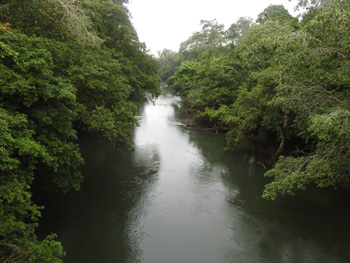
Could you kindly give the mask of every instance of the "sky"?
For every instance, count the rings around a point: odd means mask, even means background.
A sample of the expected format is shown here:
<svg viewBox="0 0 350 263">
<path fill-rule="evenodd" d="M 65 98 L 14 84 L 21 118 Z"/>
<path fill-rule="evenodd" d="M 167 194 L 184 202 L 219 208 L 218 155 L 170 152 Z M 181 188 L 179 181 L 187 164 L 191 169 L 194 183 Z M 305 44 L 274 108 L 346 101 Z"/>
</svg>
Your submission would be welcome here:
<svg viewBox="0 0 350 263">
<path fill-rule="evenodd" d="M 217 19 L 218 24 L 224 24 L 227 28 L 238 20 L 239 17 L 250 17 L 255 20 L 258 14 L 271 4 L 278 5 L 283 5 L 294 16 L 293 10 L 297 3 L 296 0 L 291 1 L 285 0 L 129 0 L 128 8 L 132 16 L 131 20 L 138 34 L 140 41 L 146 43 L 147 48 L 152 54 L 156 55 L 158 50 L 169 49 L 177 52 L 181 42 L 187 40 L 194 32 L 201 31 L 200 20 L 210 20 Z"/>
</svg>

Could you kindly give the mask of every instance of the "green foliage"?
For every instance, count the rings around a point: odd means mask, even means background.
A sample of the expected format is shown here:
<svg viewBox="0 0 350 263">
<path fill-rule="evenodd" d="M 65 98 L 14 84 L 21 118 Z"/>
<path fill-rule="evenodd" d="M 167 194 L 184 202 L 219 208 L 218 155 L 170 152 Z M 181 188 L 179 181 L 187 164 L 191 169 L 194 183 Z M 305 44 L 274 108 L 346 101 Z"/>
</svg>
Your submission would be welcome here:
<svg viewBox="0 0 350 263">
<path fill-rule="evenodd" d="M 35 232 L 42 207 L 38 207 L 32 202 L 30 188 L 34 179 L 48 190 L 65 192 L 71 189 L 78 189 L 83 179 L 80 171 L 83 161 L 77 141 L 77 131 L 95 132 L 120 145 L 125 145 L 131 148 L 131 132 L 136 123 L 135 115 L 137 100 L 144 99 L 145 92 L 149 92 L 155 97 L 159 92 L 159 78 L 157 74 L 156 60 L 146 52 L 144 44 L 139 42 L 135 31 L 130 21 L 126 8 L 120 5 L 128 1 L 103 1 L 19 0 L 9 1 L 5 0 L 0 3 L 0 193 L 0 262 L 63 262 L 60 258 L 64 256 L 63 248 L 54 235 L 49 235 L 44 240 L 38 241 Z"/>
<path fill-rule="evenodd" d="M 280 46 L 279 40 L 283 35 L 287 35 L 293 32 L 293 28 L 287 25 L 284 25 L 277 21 L 268 21 L 262 25 L 254 25 L 238 40 L 238 44 L 234 51 L 237 55 L 242 66 L 249 77 L 242 79 L 237 91 L 237 98 L 229 103 L 225 104 L 224 109 L 230 109 L 227 111 L 221 111 L 220 118 L 222 123 L 231 128 L 226 136 L 229 144 L 236 144 L 245 136 L 255 132 L 260 128 L 273 132 L 281 138 L 285 135 L 284 126 L 284 121 L 283 106 L 270 104 L 275 94 L 275 87 L 279 85 L 281 74 L 278 69 L 279 61 L 275 59 L 275 55 Z"/>
<path fill-rule="evenodd" d="M 133 52 L 133 49 L 138 49 L 140 44 L 138 41 L 138 37 L 135 30 L 132 25 L 128 15 L 123 6 L 114 4 L 112 1 L 94 0 L 86 0 L 82 2 L 82 5 L 87 12 L 88 17 L 93 23 L 100 37 L 106 41 L 105 44 L 108 48 L 115 48 L 119 51 L 122 51 L 126 56 L 131 55 L 127 52 Z"/>
<path fill-rule="evenodd" d="M 204 111 L 206 107 L 218 109 L 220 105 L 229 104 L 236 96 L 235 92 L 244 78 L 246 73 L 240 65 L 227 57 L 220 57 L 213 60 L 209 67 L 207 63 L 202 64 L 198 62 L 191 62 L 191 61 L 183 63 L 173 77 L 169 78 L 168 83 L 174 86 L 175 90 L 181 94 L 186 96 L 188 105 L 190 107 L 197 110 Z"/>
<path fill-rule="evenodd" d="M 39 142 L 46 147 L 51 158 L 50 161 L 42 162 L 41 168 L 43 172 L 55 178 L 60 178 L 54 180 L 60 188 L 67 190 L 72 187 L 78 189 L 81 178 L 79 167 L 82 163 L 82 161 L 77 144 L 71 142 L 76 139 L 76 132 L 73 128 L 72 123 L 76 117 L 75 108 L 76 101 L 75 88 L 68 82 L 60 77 L 56 77 L 52 71 L 53 65 L 53 60 L 51 55 L 45 48 L 45 39 L 35 38 L 20 34 L 18 34 L 18 40 L 13 41 L 8 41 L 7 45 L 17 52 L 17 56 L 7 56 L 2 60 L 0 78 L 1 103 L 5 109 L 17 111 L 28 116 L 31 128 L 36 132 L 34 137 Z M 63 154 L 66 150 L 68 154 Z M 5 42 L 7 39 L 1 39 Z"/>
<path fill-rule="evenodd" d="M 31 200 L 30 185 L 34 177 L 33 169 L 38 165 L 40 160 L 50 161 L 51 159 L 44 146 L 34 140 L 33 136 L 34 132 L 29 128 L 28 119 L 22 114 L 9 112 L 4 109 L 0 109 L 0 132 L 2 135 L 0 138 L 0 241 L 0 257 L 3 262 L 36 262 L 34 258 L 41 258 L 43 262 L 62 262 L 57 258 L 64 255 L 62 248 L 59 242 L 52 240 L 53 236 L 48 236 L 43 242 L 39 242 L 36 238 L 35 231 L 41 208 L 33 204 Z"/>
<path fill-rule="evenodd" d="M 202 27 L 201 31 L 193 33 L 192 36 L 182 43 L 181 44 L 179 53 L 183 60 L 194 60 L 199 56 L 206 60 L 210 62 L 211 58 L 216 56 L 225 43 L 226 39 L 226 33 L 224 29 L 224 25 L 220 24 L 214 19 L 209 21 L 207 20 L 201 20 L 200 24 Z"/>
<path fill-rule="evenodd" d="M 267 185 L 263 196 L 270 199 L 275 199 L 277 195 L 281 190 L 286 191 L 290 194 L 295 194 L 295 190 L 306 189 L 307 184 L 314 183 L 319 187 L 325 187 L 334 186 L 338 183 L 348 183 L 350 180 L 349 176 L 350 172 L 350 166 L 348 161 L 350 153 L 350 110 L 336 109 L 329 114 L 315 115 L 311 117 L 310 122 L 309 130 L 317 139 L 317 144 L 314 153 L 302 156 L 296 158 L 292 157 L 281 158 L 277 163 L 275 168 L 267 172 L 265 176 L 275 177 L 274 182 Z"/>
<path fill-rule="evenodd" d="M 38 0 L 5 0 L 1 2 L 1 10 L 0 22 L 5 23 L 10 23 L 14 29 L 20 29 L 22 33 L 23 33 L 29 36 L 36 35 L 42 35 L 47 37 L 64 39 L 68 36 L 60 22 L 63 14 L 52 8 L 52 1 L 47 1 L 43 2 Z M 49 24 L 48 21 L 52 21 Z"/>
<path fill-rule="evenodd" d="M 169 78 L 167 82 L 169 84 L 173 86 L 174 86 L 175 92 L 176 92 L 183 96 L 186 95 L 189 90 L 195 86 L 198 80 L 198 63 L 196 62 L 188 61 L 181 64 L 181 65 L 175 73 L 175 75 Z"/>
<path fill-rule="evenodd" d="M 257 23 L 263 24 L 269 20 L 280 21 L 278 22 L 287 23 L 291 23 L 296 22 L 295 18 L 289 14 L 288 10 L 282 5 L 270 5 L 269 7 L 265 8 L 263 12 L 259 14 L 256 20 Z"/>
<path fill-rule="evenodd" d="M 179 65 L 179 59 L 177 53 L 167 49 L 162 50 L 164 51 L 158 51 L 157 65 L 158 67 L 158 74 L 160 77 L 162 81 L 166 81 L 167 79 L 173 75 L 174 75 L 176 70 Z"/>
<path fill-rule="evenodd" d="M 128 76 L 128 84 L 133 87 L 132 98 L 135 100 L 143 100 L 145 91 L 149 92 L 154 96 L 158 96 L 160 93 L 160 81 L 157 72 L 157 63 L 154 57 L 146 53 L 146 49 L 144 43 L 140 43 L 136 32 L 132 25 L 128 14 L 123 6 L 114 4 L 113 2 L 100 0 L 96 1 L 86 0 L 84 2 L 84 6 L 88 11 L 88 15 L 93 22 L 97 29 L 98 33 L 101 38 L 106 40 L 105 45 L 109 49 L 114 51 L 113 58 L 119 62 L 123 73 L 121 74 Z"/>
<path fill-rule="evenodd" d="M 112 53 L 107 49 L 101 49 L 85 54 L 80 54 L 81 58 L 79 64 L 73 65 L 68 69 L 71 81 L 77 89 L 77 100 L 81 105 L 79 117 L 79 125 L 84 130 L 97 132 L 112 141 L 117 141 L 121 144 L 130 144 L 130 139 L 129 135 L 131 130 L 135 123 L 133 115 L 135 111 L 133 103 L 129 102 L 128 100 L 132 92 L 132 88 L 128 83 L 128 79 L 123 73 L 120 65 L 117 60 L 112 58 Z M 98 114 L 100 121 L 109 119 L 112 115 L 116 118 L 113 120 L 114 126 L 108 125 L 109 129 L 103 128 L 98 128 L 104 125 L 99 123 L 98 127 L 94 124 L 93 120 Z M 128 126 L 127 130 L 123 129 L 118 132 L 118 126 L 123 127 Z M 95 112 L 98 107 L 105 110 Z M 129 111 L 124 111 L 125 105 L 130 105 L 126 107 Z M 102 116 L 103 111 L 107 116 Z M 116 109 L 120 113 L 116 114 Z M 122 137 L 126 140 L 121 140 Z"/>
<path fill-rule="evenodd" d="M 231 43 L 236 44 L 239 38 L 243 36 L 248 29 L 253 25 L 253 19 L 248 17 L 240 17 L 237 21 L 237 22 L 231 25 L 227 31 L 226 34 L 227 41 Z"/>
<path fill-rule="evenodd" d="M 305 171 L 305 164 L 309 161 L 313 159 L 313 156 L 305 156 L 296 158 L 290 157 L 280 157 L 275 167 L 271 170 L 265 173 L 265 176 L 272 177 L 274 178 L 274 181 L 266 185 L 264 193 L 263 198 L 271 200 L 275 200 L 278 194 L 285 192 L 293 196 L 297 190 L 305 190 L 307 185 L 310 183 L 310 179 Z"/>
<path fill-rule="evenodd" d="M 350 45 L 348 37 L 350 33 L 350 2 L 341 0 L 314 1 L 299 1 L 298 7 L 305 8 L 301 22 L 291 16 L 283 6 L 268 6 L 258 17 L 256 25 L 247 20 L 241 19 L 226 31 L 226 41 L 221 45 L 230 44 L 221 49 L 216 46 L 214 56 L 210 55 L 201 40 L 205 39 L 206 34 L 197 32 L 183 44 L 180 53 L 184 60 L 174 75 L 168 79 L 168 83 L 174 86 L 176 91 L 186 98 L 187 106 L 196 112 L 197 119 L 207 125 L 225 127 L 229 130 L 226 136 L 228 143 L 233 145 L 239 142 L 243 137 L 251 134 L 268 133 L 280 140 L 280 146 L 271 158 L 272 163 L 278 160 L 266 176 L 275 178 L 265 189 L 264 198 L 274 199 L 282 192 L 294 195 L 297 190 L 305 190 L 310 183 L 322 187 L 336 186 L 349 183 L 349 165 L 347 161 L 349 157 L 349 114 L 350 96 L 349 92 L 350 74 Z M 295 139 L 304 147 L 289 154 L 283 151 L 287 143 L 291 149 L 294 143 Z M 217 35 L 221 35 L 220 30 L 212 26 L 212 30 L 217 30 Z"/>
<path fill-rule="evenodd" d="M 106 138 L 120 144 L 125 143 L 131 148 L 131 131 L 130 126 L 137 124 L 136 120 L 134 116 L 136 112 L 136 107 L 133 103 L 122 102 L 115 105 L 113 110 L 106 109 L 102 106 L 98 107 L 92 111 L 91 116 L 88 120 L 90 128 L 90 131 L 102 133 Z"/>
<path fill-rule="evenodd" d="M 349 168 L 348 161 L 349 151 L 348 147 L 349 127 L 349 94 L 348 90 L 349 84 L 349 40 L 345 37 L 349 32 L 350 13 L 349 3 L 335 0 L 322 3 L 317 7 L 323 11 L 317 13 L 301 30 L 283 39 L 283 47 L 277 55 L 282 62 L 280 67 L 283 72 L 283 82 L 277 89 L 277 95 L 272 103 L 283 105 L 296 116 L 293 122 L 294 131 L 307 142 L 314 142 L 308 150 L 309 154 L 301 153 L 299 157 L 279 160 L 275 168 L 267 173 L 268 176 L 275 176 L 274 182 L 266 186 L 264 197 L 274 197 L 282 188 L 293 194 L 296 189 L 305 189 L 307 184 L 314 183 L 321 188 L 349 182 Z M 302 167 L 291 163 L 304 159 Z M 280 171 L 283 166 L 289 167 L 287 171 Z M 297 173 L 300 180 L 294 180 Z M 283 182 L 289 182 L 288 186 Z M 295 56 L 287 55 L 291 53 Z"/>
</svg>

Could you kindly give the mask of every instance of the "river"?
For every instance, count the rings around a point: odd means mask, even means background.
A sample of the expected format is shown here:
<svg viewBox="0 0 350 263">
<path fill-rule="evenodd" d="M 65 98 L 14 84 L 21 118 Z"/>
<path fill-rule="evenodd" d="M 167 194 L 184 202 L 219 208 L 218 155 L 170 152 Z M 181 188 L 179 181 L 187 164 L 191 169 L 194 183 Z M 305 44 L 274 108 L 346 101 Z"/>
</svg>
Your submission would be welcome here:
<svg viewBox="0 0 350 263">
<path fill-rule="evenodd" d="M 84 136 L 79 139 L 86 165 L 82 170 L 86 179 L 80 191 L 66 194 L 53 194 L 47 198 L 39 235 L 56 232 L 67 253 L 64 262 L 71 263 L 170 263 L 279 262 L 350 262 L 350 196 L 341 191 L 310 189 L 293 197 L 284 196 L 273 202 L 261 199 L 263 189 L 268 180 L 263 177 L 263 167 L 257 164 L 260 157 L 253 144 L 247 140 L 233 150 L 227 151 L 224 136 L 184 126 L 180 121 L 185 116 L 180 98 L 172 95 L 165 86 L 161 96 L 154 102 L 145 103 L 138 111 L 139 126 L 134 129 L 135 152 L 117 149 L 108 143 L 99 142 L 94 136 Z"/>
</svg>

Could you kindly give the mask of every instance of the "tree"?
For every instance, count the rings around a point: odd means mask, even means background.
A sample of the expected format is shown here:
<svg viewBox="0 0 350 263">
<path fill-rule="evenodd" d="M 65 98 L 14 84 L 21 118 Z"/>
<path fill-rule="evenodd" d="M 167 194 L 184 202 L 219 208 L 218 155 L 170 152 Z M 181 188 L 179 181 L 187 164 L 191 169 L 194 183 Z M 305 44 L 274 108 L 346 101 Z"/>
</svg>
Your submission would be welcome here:
<svg viewBox="0 0 350 263">
<path fill-rule="evenodd" d="M 270 5 L 270 6 L 264 9 L 264 11 L 259 14 L 256 20 L 256 22 L 262 24 L 269 20 L 276 20 L 285 23 L 288 21 L 291 22 L 296 22 L 295 18 L 289 14 L 288 9 L 287 11 L 283 5 Z"/>
<path fill-rule="evenodd" d="M 158 51 L 157 66 L 158 64 L 158 73 L 162 81 L 166 81 L 170 76 L 174 75 L 176 69 L 179 65 L 179 61 L 177 53 L 167 49 L 162 50 L 164 51 Z"/>
<path fill-rule="evenodd" d="M 240 17 L 237 21 L 236 23 L 232 24 L 229 28 L 226 33 L 227 36 L 226 37 L 230 43 L 235 44 L 236 44 L 239 38 L 243 36 L 243 35 L 253 24 L 253 19 L 248 17 Z"/>
<path fill-rule="evenodd" d="M 134 100 L 140 100 L 144 99 L 144 91 L 150 92 L 153 96 L 157 96 L 161 93 L 159 88 L 160 82 L 157 72 L 157 63 L 154 57 L 148 54 L 147 55 L 145 44 L 139 42 L 137 34 L 130 20 L 128 15 L 123 6 L 114 4 L 113 2 L 100 0 L 96 1 L 87 0 L 84 2 L 84 6 L 88 11 L 88 15 L 95 26 L 101 38 L 106 40 L 105 45 L 108 48 L 114 51 L 112 55 L 115 60 L 119 61 L 124 76 L 127 76 L 129 86 L 131 86 L 133 90 L 131 95 Z"/>
<path fill-rule="evenodd" d="M 23 88 L 22 94 L 18 94 L 19 105 L 10 105 L 9 101 L 16 88 L 13 84 L 20 79 L 13 70 L 13 66 L 21 68 L 26 67 L 30 68 L 34 65 L 28 61 L 24 64 L 20 57 L 17 62 L 14 59 L 23 55 L 10 43 L 24 37 L 20 34 L 15 34 L 10 31 L 9 24 L 4 25 L 0 24 L 0 77 L 1 83 L 0 100 L 2 107 L 0 107 L 0 131 L 1 135 L 0 140 L 0 260 L 6 262 L 62 262 L 59 258 L 64 255 L 62 247 L 59 242 L 54 240 L 54 235 L 47 236 L 41 243 L 35 236 L 35 229 L 37 226 L 41 208 L 35 205 L 31 200 L 30 186 L 34 178 L 34 171 L 40 162 L 48 165 L 54 162 L 53 157 L 47 148 L 35 139 L 35 134 L 33 124 L 25 114 L 17 112 L 21 109 L 20 103 L 30 104 L 33 100 L 26 99 L 21 95 L 30 93 L 29 88 L 25 88 L 23 84 L 18 88 Z M 33 92 L 31 97 L 35 99 Z"/>
<path fill-rule="evenodd" d="M 46 49 L 46 40 L 21 34 L 16 34 L 19 39 L 6 39 L 5 35 L 0 38 L 10 49 L 15 51 L 16 55 L 5 55 L 1 61 L 0 86 L 0 101 L 3 108 L 10 111 L 15 111 L 26 115 L 31 127 L 35 132 L 34 139 L 44 146 L 45 146 L 52 160 L 41 163 L 42 173 L 52 178 L 58 188 L 65 190 L 72 188 L 78 188 L 82 179 L 79 171 L 79 167 L 83 162 L 79 152 L 78 144 L 74 143 L 76 139 L 76 132 L 73 128 L 73 122 L 76 116 L 76 103 L 75 88 L 66 80 L 58 76 L 53 73 L 53 60 L 51 55 Z"/>
<path fill-rule="evenodd" d="M 293 156 L 282 158 L 277 162 L 276 167 L 265 175 L 275 177 L 274 183 L 267 185 L 264 195 L 267 198 L 275 199 L 281 188 L 291 194 L 295 194 L 296 190 L 305 189 L 309 184 L 314 183 L 320 187 L 340 185 L 346 185 L 350 182 L 349 174 L 350 168 L 347 161 L 349 154 L 348 140 L 350 129 L 349 120 L 349 58 L 348 39 L 350 20 L 350 6 L 348 2 L 335 0 L 322 3 L 318 8 L 322 10 L 313 19 L 309 21 L 303 29 L 289 36 L 284 39 L 284 48 L 280 50 L 281 72 L 283 69 L 283 84 L 277 88 L 277 95 L 274 101 L 275 104 L 283 104 L 291 114 L 296 116 L 293 125 L 298 135 L 308 142 L 309 147 L 303 151 L 299 151 Z M 295 56 L 287 55 L 291 53 Z"/>
<path fill-rule="evenodd" d="M 269 199 L 275 199 L 281 191 L 292 194 L 299 190 L 306 189 L 308 185 L 314 184 L 319 187 L 340 186 L 350 187 L 350 168 L 348 161 L 350 153 L 349 143 L 350 125 L 350 95 L 349 91 L 350 61 L 349 37 L 350 19 L 350 2 L 341 0 L 313 1 L 300 1 L 299 6 L 309 8 L 300 23 L 290 15 L 283 6 L 269 6 L 257 17 L 258 24 L 252 25 L 241 35 L 238 25 L 232 26 L 228 32 L 235 45 L 229 52 L 217 52 L 221 56 L 212 57 L 208 64 L 208 51 L 201 44 L 201 34 L 195 34 L 187 41 L 183 43 L 183 50 L 192 52 L 190 57 L 180 65 L 178 71 L 167 81 L 185 98 L 190 109 L 195 110 L 197 119 L 204 123 L 215 127 L 224 126 L 229 130 L 226 135 L 229 144 L 236 144 L 245 136 L 252 134 L 269 134 L 281 143 L 271 158 L 271 169 L 264 174 L 274 180 L 266 186 L 263 197 Z M 283 150 L 288 143 L 291 151 Z"/>
<path fill-rule="evenodd" d="M 208 61 L 214 56 L 220 48 L 224 46 L 225 42 L 225 34 L 224 25 L 220 24 L 214 19 L 209 21 L 207 20 L 201 20 L 200 24 L 202 27 L 201 31 L 193 33 L 191 37 L 187 40 L 185 42 L 181 43 L 179 52 L 183 59 L 184 60 L 196 59 L 199 55 L 207 57 Z"/>
</svg>

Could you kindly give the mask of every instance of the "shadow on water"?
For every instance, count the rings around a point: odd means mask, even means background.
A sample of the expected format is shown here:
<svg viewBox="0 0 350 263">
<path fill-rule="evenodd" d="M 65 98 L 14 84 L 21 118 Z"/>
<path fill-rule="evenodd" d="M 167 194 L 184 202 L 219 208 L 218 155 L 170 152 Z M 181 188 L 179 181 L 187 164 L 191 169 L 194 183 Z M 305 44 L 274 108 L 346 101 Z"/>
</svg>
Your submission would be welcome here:
<svg viewBox="0 0 350 263">
<path fill-rule="evenodd" d="M 226 143 L 223 135 L 186 127 L 178 121 L 189 117 L 183 110 L 179 97 L 171 97 L 170 91 L 165 88 L 163 95 L 155 104 L 145 104 L 137 116 L 142 126 L 135 129 L 135 153 L 116 149 L 111 144 L 98 142 L 95 137 L 81 136 L 80 143 L 86 163 L 83 172 L 86 179 L 79 192 L 52 195 L 44 202 L 46 206 L 39 231 L 40 236 L 56 231 L 67 253 L 64 262 L 84 263 L 103 262 L 187 263 L 192 262 L 210 263 L 223 262 L 345 262 L 350 262 L 350 201 L 348 193 L 330 189 L 322 190 L 312 187 L 306 192 L 300 192 L 294 197 L 284 196 L 273 202 L 263 200 L 261 196 L 268 179 L 263 177 L 264 169 L 257 163 L 261 157 L 252 142 L 247 140 L 232 151 L 225 151 Z"/>
<path fill-rule="evenodd" d="M 277 201 L 266 201 L 261 198 L 265 185 L 272 180 L 264 177 L 264 169 L 257 163 L 264 159 L 254 142 L 248 139 L 244 141 L 232 151 L 225 151 L 226 143 L 223 135 L 202 131 L 196 128 L 182 127 L 183 133 L 188 135 L 189 143 L 197 147 L 203 156 L 203 164 L 202 171 L 196 171 L 196 179 L 198 184 L 209 183 L 219 179 L 227 190 L 223 193 L 226 200 L 226 206 L 225 210 L 232 222 L 230 226 L 233 234 L 231 241 L 238 245 L 234 247 L 230 246 L 225 253 L 225 262 L 350 262 L 350 230 L 348 226 L 350 221 L 350 194 L 344 191 L 331 189 L 319 189 L 314 186 L 308 187 L 307 191 L 299 192 L 294 196 L 282 195 Z M 189 117 L 184 111 L 180 101 L 172 104 L 177 119 L 185 119 Z M 220 174 L 218 179 L 213 174 Z"/>
<path fill-rule="evenodd" d="M 282 196 L 275 201 L 266 201 L 261 198 L 265 184 L 271 180 L 263 177 L 264 169 L 256 163 L 261 157 L 253 142 L 249 140 L 244 141 L 232 151 L 225 151 L 225 141 L 222 135 L 184 128 L 185 132 L 189 135 L 189 140 L 203 155 L 205 164 L 204 168 L 205 172 L 197 173 L 201 177 L 196 179 L 201 183 L 216 180 L 220 180 L 227 190 L 224 194 L 226 199 L 226 206 L 225 211 L 232 220 L 230 227 L 233 233 L 231 241 L 237 245 L 228 249 L 225 253 L 226 262 L 350 262 L 350 229 L 348 225 L 350 221 L 350 196 L 348 192 L 331 189 L 319 189 L 310 185 L 307 191 L 299 192 L 294 196 Z M 220 174 L 220 178 L 212 178 L 213 174 Z"/>
<path fill-rule="evenodd" d="M 66 194 L 50 194 L 41 202 L 46 206 L 38 233 L 39 237 L 55 231 L 58 235 L 58 240 L 62 242 L 67 255 L 63 261 L 68 263 L 91 262 L 141 262 L 141 253 L 138 247 L 138 243 L 140 239 L 140 234 L 133 231 L 140 218 L 144 216 L 148 204 L 148 197 L 157 181 L 160 158 L 156 147 L 150 146 L 140 148 L 134 152 L 117 149 L 110 143 L 100 142 L 93 136 L 81 136 L 79 142 L 86 164 L 82 171 L 85 179 L 79 192 L 72 191 Z"/>
<path fill-rule="evenodd" d="M 152 154 L 146 159 L 135 161 L 134 153 L 116 150 L 110 145 L 96 142 L 92 142 L 97 138 L 85 137 L 80 139 L 83 155 L 87 164 L 82 173 L 86 178 L 79 192 L 71 192 L 65 195 L 55 195 L 45 210 L 43 221 L 50 221 L 46 229 L 45 224 L 41 224 L 41 232 L 55 232 L 59 234 L 59 240 L 63 243 L 67 256 L 63 262 L 128 262 L 128 258 L 133 257 L 136 263 L 139 253 L 137 244 L 139 237 L 130 231 L 135 227 L 129 223 L 137 224 L 138 218 L 143 216 L 143 208 L 147 207 L 147 195 L 152 191 L 152 187 L 156 183 L 159 160 L 156 149 L 148 149 Z M 130 213 L 134 217 L 130 219 Z"/>
</svg>

